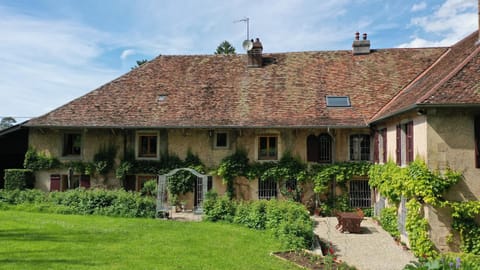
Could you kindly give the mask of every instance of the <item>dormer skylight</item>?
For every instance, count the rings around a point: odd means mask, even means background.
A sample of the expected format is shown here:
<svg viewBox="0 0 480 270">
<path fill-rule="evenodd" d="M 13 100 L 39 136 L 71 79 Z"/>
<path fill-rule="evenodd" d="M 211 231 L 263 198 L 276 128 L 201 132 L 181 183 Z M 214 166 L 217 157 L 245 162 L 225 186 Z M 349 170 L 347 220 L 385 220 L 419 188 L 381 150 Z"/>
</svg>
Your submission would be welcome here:
<svg viewBox="0 0 480 270">
<path fill-rule="evenodd" d="M 348 96 L 326 96 L 326 101 L 327 107 L 350 107 L 351 105 L 350 100 Z"/>
<path fill-rule="evenodd" d="M 160 94 L 158 97 L 158 101 L 162 102 L 166 100 L 167 96 L 167 94 Z"/>
</svg>

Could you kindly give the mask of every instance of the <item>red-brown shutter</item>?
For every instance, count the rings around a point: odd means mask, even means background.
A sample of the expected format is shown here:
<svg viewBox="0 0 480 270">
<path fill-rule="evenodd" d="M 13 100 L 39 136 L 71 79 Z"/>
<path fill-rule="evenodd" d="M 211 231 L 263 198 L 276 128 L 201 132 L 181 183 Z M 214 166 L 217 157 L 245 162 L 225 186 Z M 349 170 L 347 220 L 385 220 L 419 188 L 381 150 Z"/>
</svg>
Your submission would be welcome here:
<svg viewBox="0 0 480 270">
<path fill-rule="evenodd" d="M 374 132 L 374 158 L 374 163 L 379 163 L 379 132 L 380 131 L 376 130 Z"/>
<path fill-rule="evenodd" d="M 413 142 L 413 122 L 410 122 L 406 124 L 406 160 L 407 164 L 413 161 L 414 159 Z"/>
<path fill-rule="evenodd" d="M 87 189 L 90 188 L 91 185 L 90 180 L 90 176 L 88 175 L 81 175 L 80 178 L 80 187 L 83 187 Z"/>
<path fill-rule="evenodd" d="M 380 154 L 382 154 L 383 162 L 387 162 L 387 129 L 385 128 L 381 130 L 381 134 L 383 141 L 383 152 Z"/>
<path fill-rule="evenodd" d="M 61 176 L 57 174 L 53 174 L 51 175 L 50 176 L 50 191 L 60 191 L 61 187 Z"/>
<path fill-rule="evenodd" d="M 396 164 L 400 166 L 402 162 L 401 157 L 401 125 L 397 125 L 396 130 Z"/>
<path fill-rule="evenodd" d="M 476 168 L 480 168 L 480 151 L 479 147 L 480 141 L 480 117 L 478 116 L 477 116 L 474 121 L 474 130 L 475 148 L 475 160 Z"/>
</svg>

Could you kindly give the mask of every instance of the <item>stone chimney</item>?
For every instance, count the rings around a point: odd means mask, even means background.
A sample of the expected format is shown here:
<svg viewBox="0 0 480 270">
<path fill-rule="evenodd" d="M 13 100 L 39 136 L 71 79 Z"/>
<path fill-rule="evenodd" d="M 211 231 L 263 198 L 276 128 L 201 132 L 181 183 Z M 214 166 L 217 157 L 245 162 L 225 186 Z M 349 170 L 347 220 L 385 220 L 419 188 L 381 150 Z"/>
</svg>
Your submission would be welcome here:
<svg viewBox="0 0 480 270">
<path fill-rule="evenodd" d="M 248 60 L 248 64 L 247 62 L 248 67 L 262 67 L 263 63 L 263 59 L 262 55 L 263 49 L 262 43 L 260 41 L 257 37 L 255 41 L 251 40 L 253 44 L 252 49 L 251 49 L 247 52 Z"/>
<path fill-rule="evenodd" d="M 367 35 L 365 32 L 363 35 L 363 40 L 360 40 L 360 36 L 359 32 L 356 32 L 355 36 L 355 40 L 353 42 L 352 47 L 352 51 L 353 55 L 369 54 L 370 52 L 370 42 L 371 41 L 367 40 Z"/>
</svg>

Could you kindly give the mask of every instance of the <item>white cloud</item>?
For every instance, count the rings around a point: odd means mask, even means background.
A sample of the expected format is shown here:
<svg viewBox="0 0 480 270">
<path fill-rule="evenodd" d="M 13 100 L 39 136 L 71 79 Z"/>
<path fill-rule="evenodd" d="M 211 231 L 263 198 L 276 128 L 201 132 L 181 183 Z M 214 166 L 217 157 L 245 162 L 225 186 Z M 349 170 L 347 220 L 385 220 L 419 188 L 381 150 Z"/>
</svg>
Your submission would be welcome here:
<svg viewBox="0 0 480 270">
<path fill-rule="evenodd" d="M 475 1 L 469 0 L 446 0 L 432 15 L 412 18 L 411 23 L 412 27 L 417 27 L 424 33 L 415 33 L 410 41 L 399 45 L 399 47 L 417 47 L 446 46 L 450 46 L 478 28 L 478 16 L 476 12 L 476 5 Z"/>
<path fill-rule="evenodd" d="M 27 116 L 37 116 L 57 107 L 118 76 L 119 71 L 106 68 L 96 61 L 103 52 L 102 44 L 105 40 L 109 40 L 108 35 L 91 28 L 68 21 L 41 19 L 16 13 L 0 8 L 0 63 L 0 115 Z"/>
<path fill-rule="evenodd" d="M 425 10 L 427 7 L 427 6 L 426 2 L 419 2 L 421 3 L 417 3 L 412 6 L 411 11 L 414 12 Z"/>
<path fill-rule="evenodd" d="M 126 58 L 128 58 L 130 56 L 135 54 L 136 52 L 135 50 L 131 49 L 127 49 L 123 51 L 122 52 L 120 57 L 122 60 L 126 60 Z"/>
</svg>

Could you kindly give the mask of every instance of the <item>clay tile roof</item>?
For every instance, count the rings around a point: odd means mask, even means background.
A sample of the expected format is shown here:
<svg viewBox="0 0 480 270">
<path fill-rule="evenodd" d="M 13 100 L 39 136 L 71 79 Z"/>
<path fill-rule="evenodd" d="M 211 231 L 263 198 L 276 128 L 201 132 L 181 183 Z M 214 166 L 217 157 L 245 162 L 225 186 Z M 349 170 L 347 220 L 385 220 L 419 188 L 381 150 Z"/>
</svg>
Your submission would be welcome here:
<svg viewBox="0 0 480 270">
<path fill-rule="evenodd" d="M 444 53 L 446 48 L 425 48 L 421 49 L 390 49 L 374 50 L 371 54 L 353 56 L 351 51 L 300 52 L 264 54 L 266 65 L 260 68 L 247 68 L 247 55 L 161 56 L 81 97 L 42 116 L 29 121 L 28 126 L 73 127 L 116 127 L 131 128 L 154 127 L 320 127 L 324 126 L 339 127 L 364 127 L 368 125 L 368 121 L 378 110 Z M 349 96 L 352 106 L 345 108 L 326 108 L 325 96 Z"/>
<path fill-rule="evenodd" d="M 480 104 L 480 64 L 480 47 L 476 44 L 478 40 L 478 32 L 474 32 L 448 49 L 436 62 L 395 97 L 381 110 L 372 118 L 372 122 L 418 106 L 427 105 L 445 105 Z"/>
</svg>

